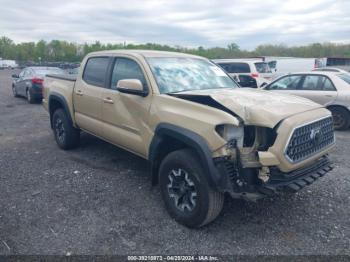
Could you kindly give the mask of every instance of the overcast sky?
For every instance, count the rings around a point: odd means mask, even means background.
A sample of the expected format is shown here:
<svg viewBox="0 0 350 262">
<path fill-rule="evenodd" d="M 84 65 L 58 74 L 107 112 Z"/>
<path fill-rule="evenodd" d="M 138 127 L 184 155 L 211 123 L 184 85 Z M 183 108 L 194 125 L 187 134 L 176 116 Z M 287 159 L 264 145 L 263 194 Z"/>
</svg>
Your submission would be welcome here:
<svg viewBox="0 0 350 262">
<path fill-rule="evenodd" d="M 283 43 L 289 45 L 298 45 L 316 42 L 350 42 L 350 0 L 296 0 L 292 1 L 264 0 L 251 1 L 221 0 L 212 1 L 176 0 L 146 0 L 142 1 L 128 0 L 59 0 L 55 1 L 27 0 L 0 0 L 0 35 L 8 36 L 16 42 L 59 39 L 82 43 L 95 41 L 119 43 L 117 42 L 138 43 L 153 42 L 171 45 L 212 47 L 217 46 L 224 46 L 235 41 L 242 49 L 252 49 L 261 43 Z"/>
</svg>

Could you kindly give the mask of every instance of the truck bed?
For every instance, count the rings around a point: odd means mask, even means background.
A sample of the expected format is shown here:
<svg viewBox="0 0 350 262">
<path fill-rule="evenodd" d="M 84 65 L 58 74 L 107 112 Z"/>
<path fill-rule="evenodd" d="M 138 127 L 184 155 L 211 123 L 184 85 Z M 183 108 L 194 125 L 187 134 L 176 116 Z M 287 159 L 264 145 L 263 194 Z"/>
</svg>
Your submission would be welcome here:
<svg viewBox="0 0 350 262">
<path fill-rule="evenodd" d="M 73 116 L 73 97 L 74 87 L 77 79 L 77 75 L 65 75 L 55 74 L 45 75 L 43 86 L 43 105 L 46 110 L 48 110 L 48 102 L 49 104 L 48 98 L 50 94 L 54 93 L 59 94 L 64 97 L 64 98 L 67 103 L 67 105 L 72 116 Z"/>
</svg>

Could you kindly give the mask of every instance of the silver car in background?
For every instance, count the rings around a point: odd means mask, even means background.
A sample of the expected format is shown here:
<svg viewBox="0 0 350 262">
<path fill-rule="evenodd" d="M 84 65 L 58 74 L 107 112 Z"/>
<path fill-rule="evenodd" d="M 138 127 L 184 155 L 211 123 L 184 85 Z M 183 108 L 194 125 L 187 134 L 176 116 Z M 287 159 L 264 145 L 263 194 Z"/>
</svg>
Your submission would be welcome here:
<svg viewBox="0 0 350 262">
<path fill-rule="evenodd" d="M 42 98 L 43 78 L 44 80 L 45 75 L 50 74 L 65 74 L 65 71 L 59 68 L 55 67 L 44 67 L 34 66 L 32 67 L 27 67 L 22 70 L 19 74 L 13 74 L 12 77 L 13 81 L 12 82 L 12 91 L 14 96 L 17 97 L 21 96 L 26 98 L 29 103 L 41 102 Z"/>
<path fill-rule="evenodd" d="M 279 92 L 303 97 L 314 101 L 328 108 L 332 113 L 334 120 L 334 128 L 338 130 L 343 130 L 348 128 L 350 124 L 350 75 L 346 73 L 342 73 L 321 71 L 314 71 L 310 72 L 305 72 L 285 75 L 277 79 L 263 88 L 273 92 Z"/>
</svg>

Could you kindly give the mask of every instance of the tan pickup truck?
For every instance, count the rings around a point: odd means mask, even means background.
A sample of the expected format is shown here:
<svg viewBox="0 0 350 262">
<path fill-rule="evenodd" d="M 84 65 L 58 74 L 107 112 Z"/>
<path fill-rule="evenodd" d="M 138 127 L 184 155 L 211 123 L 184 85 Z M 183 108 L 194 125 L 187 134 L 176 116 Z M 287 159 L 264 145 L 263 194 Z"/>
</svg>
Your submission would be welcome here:
<svg viewBox="0 0 350 262">
<path fill-rule="evenodd" d="M 214 220 L 222 209 L 225 193 L 234 197 L 254 201 L 260 198 L 284 191 L 295 192 L 329 172 L 332 167 L 327 155 L 335 142 L 331 112 L 319 105 L 307 99 L 253 89 L 241 89 L 222 69 L 206 59 L 186 54 L 154 51 L 123 50 L 98 52 L 87 55 L 76 78 L 56 75 L 47 76 L 44 81 L 43 103 L 50 115 L 51 125 L 58 146 L 64 149 L 71 149 L 79 144 L 80 131 L 85 131 L 151 161 L 152 184 L 159 184 L 167 210 L 175 220 L 189 227 L 200 227 Z"/>
</svg>

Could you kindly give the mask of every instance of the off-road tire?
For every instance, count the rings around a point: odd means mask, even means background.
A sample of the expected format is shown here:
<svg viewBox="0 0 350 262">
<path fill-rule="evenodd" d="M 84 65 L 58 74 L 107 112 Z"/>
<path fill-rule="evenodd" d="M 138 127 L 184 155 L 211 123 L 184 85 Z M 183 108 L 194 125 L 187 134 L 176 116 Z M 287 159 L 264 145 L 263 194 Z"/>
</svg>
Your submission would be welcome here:
<svg viewBox="0 0 350 262">
<path fill-rule="evenodd" d="M 346 109 L 339 107 L 332 107 L 334 108 L 330 108 L 330 110 L 332 113 L 334 121 L 334 129 L 339 130 L 344 130 L 348 128 L 350 123 L 350 114 Z"/>
<path fill-rule="evenodd" d="M 159 182 L 162 196 L 167 210 L 171 217 L 181 224 L 191 228 L 197 228 L 205 225 L 213 221 L 220 213 L 222 209 L 224 201 L 224 194 L 213 190 L 210 186 L 204 172 L 204 170 L 200 163 L 200 161 L 196 154 L 191 149 L 181 149 L 168 154 L 163 160 L 159 169 Z M 168 188 L 170 181 L 169 177 L 173 169 L 174 170 L 178 170 L 181 169 L 188 173 L 188 176 L 193 182 L 197 193 L 196 204 L 192 211 L 185 210 L 181 212 L 177 207 L 174 200 L 170 195 Z"/>
<path fill-rule="evenodd" d="M 80 130 L 75 128 L 70 122 L 66 113 L 63 109 L 58 109 L 53 113 L 52 122 L 53 131 L 57 145 L 62 149 L 67 150 L 72 149 L 78 146 L 80 141 Z"/>
</svg>

